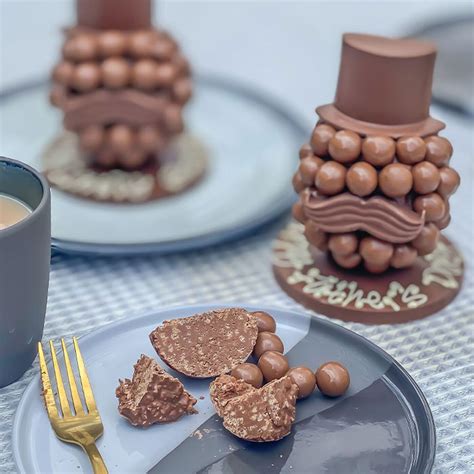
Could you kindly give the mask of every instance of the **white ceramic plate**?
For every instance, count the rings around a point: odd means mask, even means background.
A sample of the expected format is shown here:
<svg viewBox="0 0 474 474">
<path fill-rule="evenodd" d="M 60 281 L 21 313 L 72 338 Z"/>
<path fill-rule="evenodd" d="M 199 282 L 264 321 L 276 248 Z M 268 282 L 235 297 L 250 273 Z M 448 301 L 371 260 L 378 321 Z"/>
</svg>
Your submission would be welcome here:
<svg viewBox="0 0 474 474">
<path fill-rule="evenodd" d="M 238 439 L 223 429 L 221 421 L 215 415 L 208 394 L 209 381 L 180 377 L 185 386 L 197 399 L 198 414 L 186 416 L 175 422 L 143 429 L 133 427 L 118 414 L 115 393 L 119 378 L 131 377 L 134 364 L 142 353 L 158 359 L 149 341 L 149 333 L 164 320 L 191 315 L 212 309 L 216 305 L 199 305 L 190 307 L 165 309 L 155 313 L 111 324 L 80 339 L 80 344 L 105 430 L 97 444 L 111 473 L 145 472 L 151 469 L 157 473 L 240 473 L 320 472 L 324 468 L 325 473 L 358 472 L 365 474 L 384 472 L 429 473 L 434 459 L 435 441 L 434 423 L 424 396 L 406 372 L 386 353 L 362 337 L 329 321 L 290 311 L 241 305 L 249 310 L 263 309 L 271 313 L 277 321 L 277 332 L 283 340 L 291 366 L 302 365 L 315 368 L 329 360 L 338 360 L 347 367 L 351 375 L 351 385 L 344 396 L 330 399 L 317 392 L 297 404 L 297 418 L 290 435 L 276 443 L 249 443 Z M 79 448 L 59 441 L 51 429 L 41 397 L 39 377 L 35 377 L 25 391 L 15 417 L 12 442 L 15 460 L 20 473 L 40 473 L 91 472 L 89 461 Z"/>
<path fill-rule="evenodd" d="M 175 251 L 204 246 L 239 236 L 271 220 L 289 208 L 293 198 L 290 178 L 296 167 L 298 149 L 306 137 L 305 127 L 281 107 L 251 90 L 220 79 L 204 78 L 197 80 L 195 97 L 187 110 L 186 120 L 189 131 L 200 138 L 210 151 L 210 168 L 204 180 L 182 195 L 139 205 L 123 205 L 100 203 L 80 199 L 53 189 L 52 196 L 52 228 L 53 246 L 59 250 L 72 252 L 114 254 Z M 47 103 L 48 86 L 44 84 L 34 84 L 1 94 L 2 115 L 7 118 L 2 125 L 2 153 L 41 169 L 40 153 L 61 128 L 61 115 Z"/>
</svg>

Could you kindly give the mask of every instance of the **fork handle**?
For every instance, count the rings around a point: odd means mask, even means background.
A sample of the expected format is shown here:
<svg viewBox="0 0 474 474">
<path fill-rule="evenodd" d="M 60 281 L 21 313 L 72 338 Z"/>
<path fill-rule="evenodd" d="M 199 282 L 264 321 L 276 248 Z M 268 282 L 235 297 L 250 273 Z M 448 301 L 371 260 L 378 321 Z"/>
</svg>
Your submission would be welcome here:
<svg viewBox="0 0 474 474">
<path fill-rule="evenodd" d="M 88 455 L 93 468 L 94 474 L 108 474 L 108 471 L 101 455 L 98 449 L 94 443 L 92 443 L 83 445 L 83 449 Z"/>
</svg>

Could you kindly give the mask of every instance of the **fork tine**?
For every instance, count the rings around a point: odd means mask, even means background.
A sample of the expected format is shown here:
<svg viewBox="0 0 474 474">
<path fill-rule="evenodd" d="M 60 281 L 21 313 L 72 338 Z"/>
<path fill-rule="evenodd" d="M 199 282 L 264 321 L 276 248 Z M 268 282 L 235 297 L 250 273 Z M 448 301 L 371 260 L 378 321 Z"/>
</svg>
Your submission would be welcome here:
<svg viewBox="0 0 474 474">
<path fill-rule="evenodd" d="M 83 359 L 79 347 L 76 337 L 73 337 L 73 342 L 76 354 L 77 361 L 81 383 L 83 388 L 84 396 L 89 412 L 97 411 L 97 409 L 92 390 L 87 373 Z"/>
<path fill-rule="evenodd" d="M 61 409 L 63 416 L 71 416 L 71 412 L 66 392 L 64 386 L 61 373 L 57 359 L 55 348 L 52 339 L 49 342 L 52 359 L 58 392 Z"/>
<path fill-rule="evenodd" d="M 65 343 L 64 338 L 61 338 L 61 344 L 64 356 L 65 363 L 68 379 L 70 389 L 74 408 L 76 414 L 84 414 L 84 410 L 82 404 L 75 379 L 70 360 L 67 349 Z"/>
<path fill-rule="evenodd" d="M 54 397 L 53 392 L 51 385 L 48 371 L 41 342 L 38 342 L 38 351 L 40 367 L 41 378 L 43 390 L 43 395 L 48 416 L 52 420 L 58 418 L 58 412 Z"/>
</svg>

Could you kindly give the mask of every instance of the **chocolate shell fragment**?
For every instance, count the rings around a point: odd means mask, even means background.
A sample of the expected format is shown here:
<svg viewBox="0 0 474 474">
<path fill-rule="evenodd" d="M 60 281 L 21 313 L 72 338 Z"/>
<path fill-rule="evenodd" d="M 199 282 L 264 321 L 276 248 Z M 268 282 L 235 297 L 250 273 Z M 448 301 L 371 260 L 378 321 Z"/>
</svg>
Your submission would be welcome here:
<svg viewBox="0 0 474 474">
<path fill-rule="evenodd" d="M 119 380 L 119 386 L 116 390 L 116 395 L 119 400 L 119 411 L 133 426 L 147 427 L 153 424 L 171 422 L 175 421 L 185 414 L 193 414 L 198 412 L 193 408 L 197 400 L 185 390 L 183 385 L 180 381 L 163 370 L 156 361 L 142 354 L 134 367 L 134 373 L 132 379 Z"/>
<path fill-rule="evenodd" d="M 202 378 L 217 376 L 229 372 L 238 365 L 246 361 L 251 354 L 257 339 L 258 331 L 256 318 L 242 308 L 226 308 L 188 317 L 165 321 L 150 334 L 150 340 L 155 349 L 164 362 L 177 371 L 191 377 Z"/>
<path fill-rule="evenodd" d="M 286 376 L 268 383 L 264 387 L 257 389 L 246 383 L 227 375 L 223 375 L 217 378 L 210 386 L 211 399 L 218 413 L 223 419 L 223 426 L 236 436 L 249 441 L 258 442 L 278 441 L 290 433 L 292 424 L 295 419 L 295 408 L 298 391 L 298 386 L 293 383 L 290 377 Z"/>
</svg>

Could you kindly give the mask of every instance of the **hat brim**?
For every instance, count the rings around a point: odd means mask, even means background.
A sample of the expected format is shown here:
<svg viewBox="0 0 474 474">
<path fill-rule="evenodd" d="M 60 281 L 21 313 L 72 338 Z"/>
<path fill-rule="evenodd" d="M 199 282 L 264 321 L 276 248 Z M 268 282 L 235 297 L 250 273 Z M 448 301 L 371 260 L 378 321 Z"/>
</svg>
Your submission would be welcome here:
<svg viewBox="0 0 474 474">
<path fill-rule="evenodd" d="M 431 117 L 419 122 L 399 125 L 384 125 L 361 121 L 353 118 L 345 114 L 339 110 L 332 104 L 328 104 L 317 107 L 316 111 L 323 121 L 333 126 L 338 129 L 347 129 L 358 133 L 363 136 L 373 135 L 384 136 L 389 136 L 396 139 L 405 136 L 426 136 L 435 134 L 446 127 L 444 123 Z"/>
</svg>

